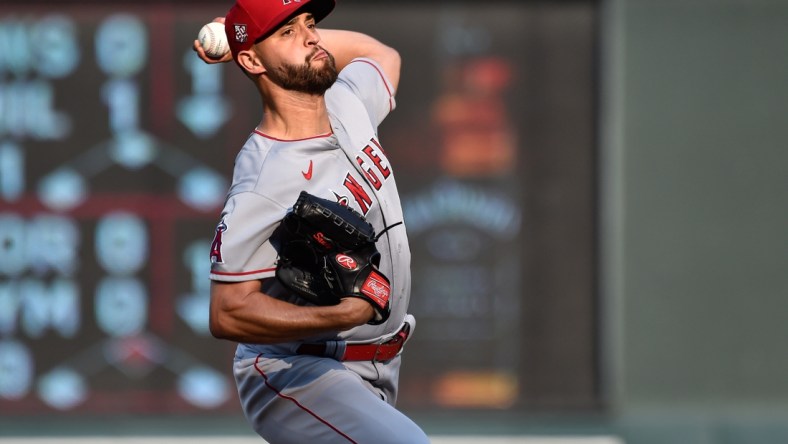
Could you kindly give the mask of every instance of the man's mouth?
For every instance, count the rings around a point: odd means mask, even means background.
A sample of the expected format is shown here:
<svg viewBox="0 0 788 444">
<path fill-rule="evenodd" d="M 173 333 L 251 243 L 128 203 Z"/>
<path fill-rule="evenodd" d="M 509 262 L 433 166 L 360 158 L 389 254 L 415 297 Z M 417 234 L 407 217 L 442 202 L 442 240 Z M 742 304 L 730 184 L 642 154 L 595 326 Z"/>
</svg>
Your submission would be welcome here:
<svg viewBox="0 0 788 444">
<path fill-rule="evenodd" d="M 328 55 L 326 51 L 321 49 L 316 51 L 315 55 L 313 55 L 311 59 L 312 61 L 316 61 L 324 59 L 328 57 Z"/>
</svg>

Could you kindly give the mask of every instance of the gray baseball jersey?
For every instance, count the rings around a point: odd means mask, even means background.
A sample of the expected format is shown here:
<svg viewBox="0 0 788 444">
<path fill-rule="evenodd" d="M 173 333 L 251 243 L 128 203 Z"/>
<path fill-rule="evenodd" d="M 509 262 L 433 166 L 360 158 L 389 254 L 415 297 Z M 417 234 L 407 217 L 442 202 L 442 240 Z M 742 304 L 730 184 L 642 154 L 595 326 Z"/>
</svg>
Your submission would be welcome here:
<svg viewBox="0 0 788 444">
<path fill-rule="evenodd" d="M 256 131 L 251 134 L 236 159 L 232 182 L 211 249 L 211 280 L 234 282 L 275 277 L 277 253 L 270 241 L 271 235 L 303 189 L 320 197 L 340 201 L 364 215 L 378 233 L 403 220 L 394 171 L 378 139 L 377 127 L 395 106 L 391 86 L 377 63 L 360 57 L 343 69 L 336 83 L 325 94 L 332 129 L 331 133 L 302 140 L 278 140 Z M 360 326 L 344 332 L 305 339 L 301 342 L 269 345 L 240 343 L 236 353 L 234 371 L 242 404 L 247 417 L 260 435 L 272 442 L 389 442 L 428 442 L 421 429 L 392 407 L 396 398 L 400 359 L 399 355 L 385 362 L 359 361 L 340 361 L 330 358 L 300 355 L 295 351 L 303 343 L 328 343 L 339 354 L 350 343 L 374 342 L 393 336 L 406 322 L 414 329 L 415 321 L 406 313 L 410 292 L 410 253 L 404 223 L 385 231 L 376 244 L 381 254 L 380 270 L 391 280 L 391 316 L 385 324 Z M 274 279 L 267 279 L 262 290 L 271 296 L 299 304 L 307 303 L 289 293 Z"/>
</svg>

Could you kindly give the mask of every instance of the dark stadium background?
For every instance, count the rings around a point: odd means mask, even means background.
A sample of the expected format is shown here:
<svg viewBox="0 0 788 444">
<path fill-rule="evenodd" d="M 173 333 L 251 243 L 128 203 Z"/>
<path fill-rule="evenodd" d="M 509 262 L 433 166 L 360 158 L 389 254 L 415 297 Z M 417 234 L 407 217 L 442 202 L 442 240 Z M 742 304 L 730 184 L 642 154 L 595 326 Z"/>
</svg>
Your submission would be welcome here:
<svg viewBox="0 0 788 444">
<path fill-rule="evenodd" d="M 399 406 L 434 434 L 615 435 L 633 443 L 770 443 L 786 441 L 785 332 L 787 194 L 785 136 L 788 5 L 773 0 L 673 1 L 341 1 L 323 27 L 345 27 L 370 34 L 399 49 L 404 61 L 397 108 L 380 128 L 381 141 L 396 170 L 414 256 L 412 310 L 419 324 L 404 358 Z M 234 344 L 213 340 L 206 330 L 207 252 L 236 152 L 259 117 L 258 101 L 234 65 L 206 66 L 189 49 L 201 25 L 226 11 L 230 1 L 30 1 L 0 4 L 0 254 L 0 436 L 126 435 L 138 425 L 166 433 L 247 434 L 229 373 Z"/>
</svg>

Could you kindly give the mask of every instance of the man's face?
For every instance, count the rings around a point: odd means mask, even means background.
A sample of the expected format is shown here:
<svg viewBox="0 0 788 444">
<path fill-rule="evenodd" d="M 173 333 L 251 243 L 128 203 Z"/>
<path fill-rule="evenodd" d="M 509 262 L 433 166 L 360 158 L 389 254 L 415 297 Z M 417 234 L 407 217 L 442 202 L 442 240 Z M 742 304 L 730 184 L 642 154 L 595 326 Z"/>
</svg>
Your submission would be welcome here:
<svg viewBox="0 0 788 444">
<path fill-rule="evenodd" d="M 319 45 L 319 36 L 315 28 L 315 24 L 311 14 L 305 13 L 292 19 L 261 43 L 262 54 L 267 55 L 262 58 L 267 68 L 265 75 L 275 84 L 288 90 L 314 95 L 322 95 L 336 80 L 338 75 L 334 57 Z"/>
</svg>

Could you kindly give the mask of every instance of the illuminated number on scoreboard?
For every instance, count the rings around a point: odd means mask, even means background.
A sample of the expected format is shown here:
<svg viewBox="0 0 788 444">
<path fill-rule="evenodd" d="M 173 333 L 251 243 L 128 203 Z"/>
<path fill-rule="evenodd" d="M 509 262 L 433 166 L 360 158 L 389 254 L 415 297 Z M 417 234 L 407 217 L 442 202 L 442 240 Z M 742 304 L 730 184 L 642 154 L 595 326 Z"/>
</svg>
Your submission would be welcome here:
<svg viewBox="0 0 788 444">
<path fill-rule="evenodd" d="M 101 281 L 96 291 L 96 317 L 99 327 L 106 333 L 112 336 L 125 336 L 137 334 L 142 330 L 147 320 L 148 297 L 147 290 L 140 280 L 133 277 L 146 263 L 148 256 L 148 233 L 144 223 L 139 217 L 129 213 L 113 213 L 101 219 L 96 229 L 95 243 L 97 260 L 110 275 Z"/>
<path fill-rule="evenodd" d="M 36 57 L 32 65 L 43 75 L 50 78 L 59 78 L 67 76 L 79 65 L 80 57 L 80 52 L 77 40 L 76 25 L 66 16 L 50 16 L 43 19 L 35 24 L 31 31 L 31 41 L 36 43 L 35 53 Z"/>
<path fill-rule="evenodd" d="M 96 34 L 96 53 L 99 66 L 110 77 L 101 90 L 102 99 L 109 107 L 109 127 L 113 134 L 113 141 L 110 145 L 110 154 L 113 161 L 130 169 L 142 167 L 152 161 L 155 156 L 154 142 L 140 128 L 140 89 L 137 82 L 133 77 L 144 68 L 148 57 L 148 41 L 146 28 L 139 18 L 126 14 L 116 14 L 106 19 L 100 26 Z"/>
<path fill-rule="evenodd" d="M 33 369 L 33 361 L 29 351 L 26 347 L 15 341 L 0 341 L 0 397 L 13 400 L 23 398 L 28 392 L 32 383 Z"/>
<path fill-rule="evenodd" d="M 138 73 L 146 62 L 148 45 L 147 34 L 144 24 L 136 17 L 125 14 L 118 14 L 109 17 L 102 23 L 97 31 L 95 39 L 98 64 L 103 71 L 113 77 L 126 78 Z"/>
<path fill-rule="evenodd" d="M 210 261 L 204 253 L 210 250 L 210 243 L 207 239 L 193 242 L 184 250 L 183 261 L 191 276 L 191 285 L 188 292 L 180 296 L 177 302 L 177 311 L 182 320 L 187 323 L 194 332 L 201 335 L 209 335 L 209 321 L 208 317 L 210 296 L 210 280 L 205 278 L 210 272 Z"/>
<path fill-rule="evenodd" d="M 96 229 L 95 240 L 97 260 L 105 270 L 112 274 L 119 275 L 129 275 L 135 273 L 141 269 L 147 260 L 148 256 L 148 234 L 146 226 L 138 216 L 128 213 L 117 212 L 100 219 Z"/>
<path fill-rule="evenodd" d="M 0 215 L 0 275 L 15 277 L 25 270 L 27 264 L 25 234 L 25 222 L 23 218 L 14 214 L 6 213 Z"/>
<path fill-rule="evenodd" d="M 110 127 L 114 133 L 137 129 L 139 125 L 139 93 L 137 85 L 131 81 L 123 80 L 110 80 L 102 89 L 102 98 L 109 108 L 109 121 Z"/>
<path fill-rule="evenodd" d="M 107 277 L 100 282 L 97 288 L 95 306 L 97 325 L 107 334 L 114 337 L 132 336 L 141 332 L 144 328 L 147 320 L 148 296 L 144 285 L 137 279 Z"/>
<path fill-rule="evenodd" d="M 211 264 L 205 253 L 206 251 L 210 251 L 210 242 L 206 240 L 200 240 L 191 243 L 184 251 L 183 256 L 183 261 L 191 275 L 191 288 L 200 292 L 210 292 L 210 280 L 205 278 L 210 274 Z"/>
<path fill-rule="evenodd" d="M 14 201 L 19 198 L 24 190 L 24 159 L 21 149 L 15 144 L 7 142 L 0 144 L 0 199 L 10 201 Z"/>
</svg>

